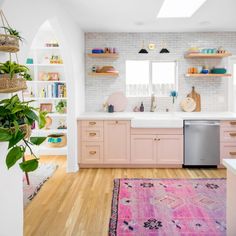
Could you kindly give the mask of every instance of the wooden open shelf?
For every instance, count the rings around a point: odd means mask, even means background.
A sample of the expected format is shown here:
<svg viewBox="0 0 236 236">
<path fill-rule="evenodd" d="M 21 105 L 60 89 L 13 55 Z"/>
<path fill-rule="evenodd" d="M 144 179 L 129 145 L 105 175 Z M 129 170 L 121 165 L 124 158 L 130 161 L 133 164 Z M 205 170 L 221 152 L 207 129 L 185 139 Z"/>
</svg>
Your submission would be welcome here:
<svg viewBox="0 0 236 236">
<path fill-rule="evenodd" d="M 100 73 L 92 72 L 88 74 L 91 76 L 114 76 L 115 77 L 119 75 L 119 72 L 112 72 Z"/>
<path fill-rule="evenodd" d="M 185 56 L 185 58 L 222 58 L 232 56 L 232 54 L 230 53 L 220 53 L 212 54 L 196 53 L 186 53 Z"/>
<path fill-rule="evenodd" d="M 90 53 L 86 55 L 90 56 L 88 57 L 97 58 L 118 58 L 119 56 L 119 54 L 117 53 L 96 53 L 98 54 L 94 53 Z"/>
<path fill-rule="evenodd" d="M 230 77 L 233 75 L 229 74 L 185 74 L 185 77 Z"/>
</svg>

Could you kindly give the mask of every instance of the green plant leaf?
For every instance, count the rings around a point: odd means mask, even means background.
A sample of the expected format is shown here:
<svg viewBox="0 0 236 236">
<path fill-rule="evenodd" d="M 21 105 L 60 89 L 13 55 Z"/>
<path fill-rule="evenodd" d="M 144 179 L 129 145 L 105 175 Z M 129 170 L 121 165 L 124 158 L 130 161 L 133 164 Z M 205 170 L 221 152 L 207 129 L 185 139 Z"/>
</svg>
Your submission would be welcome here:
<svg viewBox="0 0 236 236">
<path fill-rule="evenodd" d="M 12 137 L 11 133 L 7 130 L 5 129 L 0 128 L 0 141 L 2 142 L 9 141 Z"/>
<path fill-rule="evenodd" d="M 23 153 L 22 149 L 18 146 L 14 147 L 8 152 L 6 159 L 6 164 L 8 168 L 8 169 L 12 167 L 18 160 L 22 158 L 24 153 Z"/>
<path fill-rule="evenodd" d="M 38 160 L 36 159 L 31 159 L 33 160 L 28 160 L 23 162 L 19 164 L 21 169 L 25 172 L 30 172 L 36 170 L 38 167 Z"/>
<path fill-rule="evenodd" d="M 46 124 L 46 118 L 47 112 L 41 111 L 39 111 L 39 128 L 42 129 Z"/>
<path fill-rule="evenodd" d="M 16 137 L 19 130 L 19 125 L 17 121 L 15 119 L 13 122 L 15 130 L 15 137 Z"/>
<path fill-rule="evenodd" d="M 40 145 L 41 144 L 45 141 L 47 137 L 31 137 L 30 140 L 30 142 L 36 145 Z"/>
<path fill-rule="evenodd" d="M 20 131 L 19 130 L 15 136 L 15 131 L 14 134 L 10 140 L 9 139 L 9 144 L 8 149 L 9 149 L 15 145 L 19 142 L 24 138 L 24 134 Z"/>
<path fill-rule="evenodd" d="M 30 119 L 36 121 L 38 121 L 39 120 L 37 115 L 35 114 L 36 113 L 31 110 L 27 110 L 26 112 L 25 110 L 25 115 Z"/>
</svg>

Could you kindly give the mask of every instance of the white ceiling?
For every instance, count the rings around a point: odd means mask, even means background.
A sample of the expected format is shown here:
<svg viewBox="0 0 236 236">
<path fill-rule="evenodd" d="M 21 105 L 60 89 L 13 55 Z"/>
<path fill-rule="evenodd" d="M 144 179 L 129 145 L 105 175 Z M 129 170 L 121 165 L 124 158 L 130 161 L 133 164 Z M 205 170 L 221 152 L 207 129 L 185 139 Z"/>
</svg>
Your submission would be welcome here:
<svg viewBox="0 0 236 236">
<path fill-rule="evenodd" d="M 236 31 L 236 0 L 208 0 L 191 18 L 173 19 L 157 19 L 156 17 L 163 1 L 164 0 L 60 0 L 75 19 L 84 31 L 89 32 L 176 32 L 180 31 L 184 32 L 199 31 Z"/>
</svg>

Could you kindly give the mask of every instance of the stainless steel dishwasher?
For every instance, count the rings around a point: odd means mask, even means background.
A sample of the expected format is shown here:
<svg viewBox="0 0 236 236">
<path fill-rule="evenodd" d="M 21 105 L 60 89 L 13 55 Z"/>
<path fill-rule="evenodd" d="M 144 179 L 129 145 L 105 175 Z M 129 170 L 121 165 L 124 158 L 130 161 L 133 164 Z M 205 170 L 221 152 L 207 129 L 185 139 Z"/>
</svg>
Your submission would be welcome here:
<svg viewBox="0 0 236 236">
<path fill-rule="evenodd" d="M 184 166 L 215 166 L 220 164 L 220 123 L 219 121 L 191 120 L 186 120 L 184 123 Z"/>
</svg>

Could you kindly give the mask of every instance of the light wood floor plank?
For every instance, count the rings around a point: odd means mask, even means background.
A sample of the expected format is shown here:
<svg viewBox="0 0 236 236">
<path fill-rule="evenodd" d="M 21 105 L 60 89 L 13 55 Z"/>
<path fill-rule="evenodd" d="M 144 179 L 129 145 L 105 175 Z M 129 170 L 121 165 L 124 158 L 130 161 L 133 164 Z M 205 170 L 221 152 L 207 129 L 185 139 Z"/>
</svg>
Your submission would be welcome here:
<svg viewBox="0 0 236 236">
<path fill-rule="evenodd" d="M 226 177 L 226 171 L 223 169 L 81 169 L 78 173 L 66 174 L 66 157 L 47 157 L 41 158 L 41 162 L 55 162 L 60 166 L 52 177 L 46 182 L 40 191 L 30 204 L 26 208 L 24 214 L 24 236 L 107 236 L 110 213 L 111 202 L 114 178 L 222 178 Z"/>
</svg>

